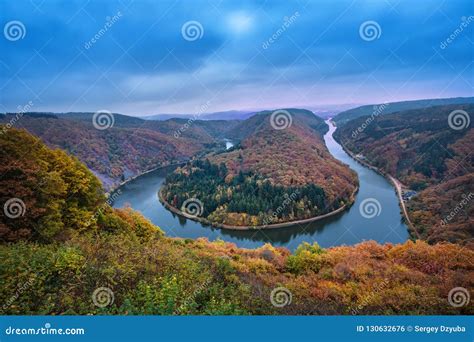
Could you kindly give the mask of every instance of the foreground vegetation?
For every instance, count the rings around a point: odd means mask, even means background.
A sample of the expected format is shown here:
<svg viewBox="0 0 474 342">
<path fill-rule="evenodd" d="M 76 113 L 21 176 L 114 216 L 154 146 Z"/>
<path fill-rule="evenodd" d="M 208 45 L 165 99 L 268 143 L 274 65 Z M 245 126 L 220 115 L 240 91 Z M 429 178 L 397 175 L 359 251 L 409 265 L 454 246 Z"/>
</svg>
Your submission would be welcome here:
<svg viewBox="0 0 474 342">
<path fill-rule="evenodd" d="M 322 249 L 315 245 L 302 245 L 292 256 L 286 249 L 267 246 L 254 250 L 237 249 L 233 244 L 221 242 L 209 242 L 203 239 L 187 240 L 160 237 L 156 227 L 150 227 L 149 236 L 139 237 L 132 231 L 145 222 L 141 217 L 136 223 L 124 223 L 131 231 L 101 233 L 89 236 L 78 236 L 64 243 L 40 244 L 32 241 L 0 246 L 2 287 L 0 293 L 3 303 L 12 303 L 0 309 L 2 314 L 155 314 L 159 315 L 186 314 L 330 314 L 474 314 L 473 304 L 455 309 L 448 302 L 448 292 L 456 286 L 472 288 L 474 276 L 471 262 L 474 256 L 472 251 L 462 250 L 460 246 L 450 244 L 431 246 L 423 242 L 410 242 L 395 246 L 367 242 L 356 246 Z M 272 305 L 270 299 L 272 290 L 282 285 L 292 293 L 292 303 L 280 308 Z M 93 292 L 100 287 L 111 288 L 114 302 L 102 308 L 93 303 Z M 129 217 L 130 211 L 115 214 Z"/>
<path fill-rule="evenodd" d="M 160 229 L 130 209 L 113 209 L 105 203 L 96 178 L 77 160 L 58 150 L 50 150 L 39 140 L 22 131 L 11 129 L 0 136 L 0 149 L 3 168 L 0 195 L 2 204 L 14 196 L 25 202 L 24 214 L 15 218 L 1 215 L 0 274 L 1 314 L 147 314 L 166 315 L 207 314 L 426 314 L 474 314 L 474 304 L 455 308 L 447 300 L 449 291 L 456 286 L 468 289 L 474 287 L 473 251 L 454 244 L 429 245 L 421 241 L 392 246 L 368 242 L 349 247 L 323 249 L 316 245 L 302 244 L 293 255 L 286 248 L 275 248 L 269 245 L 253 250 L 239 249 L 232 244 L 219 241 L 173 239 L 163 235 Z M 292 298 L 283 307 L 272 306 L 271 293 L 276 287 L 285 287 Z M 97 290 L 108 289 L 98 298 Z"/>
</svg>

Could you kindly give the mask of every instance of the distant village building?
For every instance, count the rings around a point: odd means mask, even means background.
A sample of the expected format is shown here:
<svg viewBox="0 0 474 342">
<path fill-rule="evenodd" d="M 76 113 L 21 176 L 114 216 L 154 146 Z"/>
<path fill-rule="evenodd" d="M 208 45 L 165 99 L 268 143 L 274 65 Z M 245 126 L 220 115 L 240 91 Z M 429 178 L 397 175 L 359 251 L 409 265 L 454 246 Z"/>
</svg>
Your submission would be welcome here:
<svg viewBox="0 0 474 342">
<path fill-rule="evenodd" d="M 417 192 L 412 190 L 408 190 L 406 191 L 402 191 L 402 196 L 403 200 L 407 201 L 411 199 L 411 198 L 417 194 Z"/>
</svg>

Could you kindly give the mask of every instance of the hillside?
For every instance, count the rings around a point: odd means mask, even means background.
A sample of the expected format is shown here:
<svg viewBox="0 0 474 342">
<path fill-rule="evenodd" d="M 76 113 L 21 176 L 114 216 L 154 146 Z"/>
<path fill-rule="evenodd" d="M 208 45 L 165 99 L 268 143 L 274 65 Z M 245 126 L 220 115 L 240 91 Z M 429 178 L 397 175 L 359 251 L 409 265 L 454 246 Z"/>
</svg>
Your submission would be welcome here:
<svg viewBox="0 0 474 342">
<path fill-rule="evenodd" d="M 0 225 L 0 241 L 9 242 L 29 239 L 48 241 L 54 238 L 65 238 L 74 232 L 82 231 L 88 229 L 87 222 L 92 218 L 94 211 L 105 199 L 98 179 L 82 164 L 76 159 L 59 150 L 50 150 L 38 139 L 23 131 L 11 129 L 0 135 L 0 174 L 1 194 L 0 198 L 3 208 Z"/>
<path fill-rule="evenodd" d="M 415 100 L 411 101 L 394 102 L 370 105 L 366 105 L 347 110 L 339 113 L 333 119 L 338 126 L 344 125 L 351 120 L 364 116 L 376 116 L 409 110 L 421 109 L 434 106 L 445 105 L 466 104 L 470 104 L 474 103 L 474 97 L 458 97 L 456 98 L 434 99 Z"/>
<path fill-rule="evenodd" d="M 113 126 L 102 130 L 95 128 L 93 124 L 93 113 L 68 113 L 53 115 L 49 113 L 26 113 L 19 120 L 15 121 L 15 114 L 1 115 L 0 123 L 8 123 L 13 120 L 16 128 L 24 128 L 39 137 L 51 147 L 59 147 L 76 156 L 90 168 L 100 179 L 107 190 L 127 179 L 155 167 L 182 162 L 202 151 L 222 143 L 219 136 L 224 130 L 232 127 L 233 122 L 215 121 L 203 122 L 178 119 L 156 122 L 118 114 L 113 114 L 114 121 Z"/>
<path fill-rule="evenodd" d="M 225 111 L 209 113 L 183 114 L 158 114 L 140 117 L 145 120 L 167 120 L 173 118 L 185 119 L 187 120 L 192 118 L 202 120 L 244 120 L 248 118 L 253 115 L 256 111 L 247 111 L 232 110 L 228 111 Z"/>
<path fill-rule="evenodd" d="M 421 241 L 394 246 L 367 242 L 354 246 L 323 249 L 314 244 L 302 244 L 293 255 L 286 248 L 274 248 L 270 244 L 254 250 L 236 248 L 233 244 L 218 241 L 211 243 L 204 239 L 188 240 L 165 237 L 161 231 L 131 209 L 111 209 L 100 190 L 99 182 L 80 162 L 61 151 L 50 149 L 36 138 L 23 131 L 8 129 L 0 138 L 2 174 L 0 192 L 2 204 L 13 197 L 25 204 L 21 215 L 12 211 L 8 217 L 2 211 L 0 243 L 1 315 L 105 315 L 109 314 L 136 315 L 320 315 L 349 314 L 355 315 L 376 314 L 397 315 L 410 314 L 474 314 L 474 305 L 457 306 L 449 305 L 448 295 L 454 287 L 472 288 L 474 276 L 472 266 L 474 252 L 453 244 L 429 245 Z"/>
<path fill-rule="evenodd" d="M 474 131 L 471 125 L 457 127 L 462 129 L 450 128 L 454 121 L 449 119 L 449 114 L 460 109 L 466 113 L 474 113 L 474 105 L 452 105 L 448 106 L 438 106 L 417 110 L 406 111 L 377 117 L 362 130 L 358 130 L 367 122 L 367 116 L 349 122 L 336 131 L 335 136 L 343 145 L 355 154 L 361 154 L 366 161 L 397 178 L 409 188 L 420 192 L 408 202 L 409 216 L 423 238 L 430 242 L 445 241 L 464 243 L 472 242 L 474 235 L 474 213 L 471 200 L 474 195 L 474 157 L 471 153 L 474 149 Z M 451 215 L 451 211 L 456 211 L 456 215 Z"/>
<path fill-rule="evenodd" d="M 261 112 L 242 122 L 227 133 L 229 138 L 239 141 L 231 150 L 219 153 L 210 153 L 202 159 L 188 164 L 169 176 L 162 193 L 167 202 L 176 208 L 180 208 L 187 199 L 196 198 L 203 203 L 203 217 L 215 224 L 246 226 L 257 226 L 309 218 L 325 214 L 349 204 L 357 183 L 356 175 L 347 167 L 332 157 L 324 144 L 323 135 L 328 129 L 324 121 L 307 110 L 286 109 L 290 116 L 284 129 L 275 129 L 277 123 L 272 120 L 272 111 Z"/>
</svg>

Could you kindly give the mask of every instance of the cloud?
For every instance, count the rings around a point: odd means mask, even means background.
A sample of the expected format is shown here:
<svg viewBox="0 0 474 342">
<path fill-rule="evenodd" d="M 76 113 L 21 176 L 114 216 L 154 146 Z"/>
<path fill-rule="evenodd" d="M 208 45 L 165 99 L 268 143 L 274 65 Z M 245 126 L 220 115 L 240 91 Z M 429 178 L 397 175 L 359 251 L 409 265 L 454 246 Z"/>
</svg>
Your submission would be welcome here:
<svg viewBox="0 0 474 342">
<path fill-rule="evenodd" d="M 426 97 L 473 96 L 472 56 L 465 51 L 472 51 L 474 23 L 466 27 L 447 48 L 440 49 L 440 44 L 458 28 L 464 18 L 472 15 L 469 1 L 446 2 L 441 5 L 437 1 L 409 2 L 375 2 L 362 6 L 352 1 L 327 1 L 302 3 L 282 1 L 268 3 L 251 1 L 233 2 L 139 1 L 131 2 L 117 1 L 103 2 L 72 1 L 64 2 L 9 2 L 2 5 L 4 21 L 19 20 L 26 26 L 25 38 L 14 42 L 0 38 L 0 110 L 11 111 L 30 100 L 34 100 L 36 110 L 66 111 L 95 111 L 98 107 L 131 114 L 152 114 L 162 112 L 190 112 L 211 98 L 211 110 L 299 106 L 316 107 L 320 104 L 357 102 L 365 103 Z M 376 21 L 381 28 L 380 37 L 372 41 L 362 40 L 358 29 L 365 21 Z M 202 37 L 192 42 L 183 38 L 181 27 L 188 21 L 198 21 L 203 28 Z M 121 17 L 105 30 L 107 23 L 120 11 Z M 88 49 L 84 46 L 99 33 L 100 37 Z M 271 43 L 262 48 L 271 39 Z"/>
</svg>

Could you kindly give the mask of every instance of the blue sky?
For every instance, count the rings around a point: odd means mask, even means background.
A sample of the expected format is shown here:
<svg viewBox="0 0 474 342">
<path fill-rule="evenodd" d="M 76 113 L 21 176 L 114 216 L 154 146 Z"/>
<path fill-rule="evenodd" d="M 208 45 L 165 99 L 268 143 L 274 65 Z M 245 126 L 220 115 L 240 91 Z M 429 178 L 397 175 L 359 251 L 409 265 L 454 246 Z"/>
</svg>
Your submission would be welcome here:
<svg viewBox="0 0 474 342">
<path fill-rule="evenodd" d="M 18 0 L 0 2 L 0 22 L 3 34 L 0 38 L 0 111 L 16 111 L 32 101 L 31 111 L 91 111 L 106 110 L 133 115 L 165 113 L 194 113 L 204 106 L 206 112 L 236 109 L 269 109 L 282 107 L 325 108 L 333 104 L 360 104 L 411 99 L 462 96 L 474 96 L 474 1 L 396 1 L 392 0 L 362 1 L 148 1 L 68 1 Z M 197 36 L 182 35 L 187 22 L 197 30 Z M 8 30 L 19 23 L 20 36 Z"/>
</svg>

